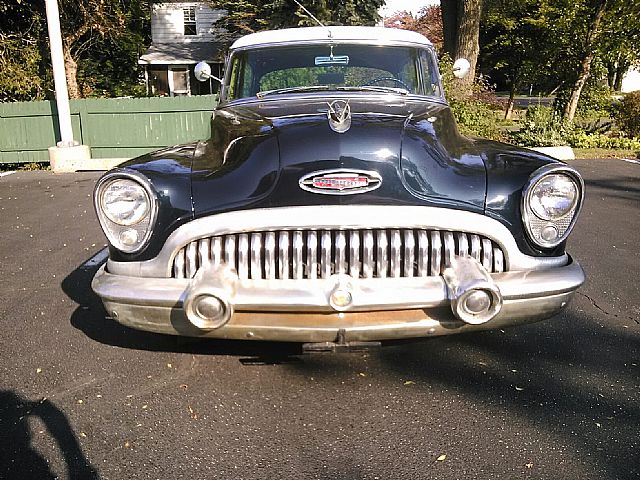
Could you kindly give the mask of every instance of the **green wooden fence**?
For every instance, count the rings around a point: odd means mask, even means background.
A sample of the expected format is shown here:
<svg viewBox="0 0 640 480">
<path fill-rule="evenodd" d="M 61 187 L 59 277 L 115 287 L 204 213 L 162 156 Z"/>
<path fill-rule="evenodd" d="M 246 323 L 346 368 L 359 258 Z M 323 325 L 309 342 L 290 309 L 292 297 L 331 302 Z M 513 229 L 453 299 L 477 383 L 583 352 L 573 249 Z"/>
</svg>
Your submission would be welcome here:
<svg viewBox="0 0 640 480">
<path fill-rule="evenodd" d="M 91 147 L 91 158 L 131 158 L 167 146 L 209 138 L 211 113 L 216 103 L 216 95 L 204 96 L 185 97 L 102 99 L 71 100 L 70 105 L 74 139 Z M 60 140 L 56 106 L 53 100 L 39 102 L 0 103 L 0 163 L 48 162 L 48 147 L 53 146 Z"/>
</svg>

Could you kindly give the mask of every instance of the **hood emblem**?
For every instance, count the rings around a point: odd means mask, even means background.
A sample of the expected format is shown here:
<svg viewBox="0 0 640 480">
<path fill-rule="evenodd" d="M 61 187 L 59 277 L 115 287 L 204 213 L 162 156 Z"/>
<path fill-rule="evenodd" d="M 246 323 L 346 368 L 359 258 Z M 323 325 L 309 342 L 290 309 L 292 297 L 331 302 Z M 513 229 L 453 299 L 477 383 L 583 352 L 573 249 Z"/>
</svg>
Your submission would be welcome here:
<svg viewBox="0 0 640 480">
<path fill-rule="evenodd" d="M 351 126 L 351 111 L 348 100 L 335 100 L 328 104 L 329 108 L 327 114 L 329 125 L 334 132 L 343 133 L 349 130 Z"/>
<path fill-rule="evenodd" d="M 315 193 L 331 195 L 348 195 L 368 192 L 376 189 L 381 186 L 382 181 L 381 177 L 377 172 L 373 171 L 342 169 L 332 169 L 313 172 L 302 177 L 299 181 L 300 188 L 307 191 Z"/>
</svg>

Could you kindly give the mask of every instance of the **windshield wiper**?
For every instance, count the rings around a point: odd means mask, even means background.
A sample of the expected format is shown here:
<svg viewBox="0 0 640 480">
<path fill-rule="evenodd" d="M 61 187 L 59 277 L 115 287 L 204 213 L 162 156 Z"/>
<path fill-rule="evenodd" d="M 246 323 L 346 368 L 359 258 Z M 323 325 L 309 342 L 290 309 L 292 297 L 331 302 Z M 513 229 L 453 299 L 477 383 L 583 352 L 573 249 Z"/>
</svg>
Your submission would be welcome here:
<svg viewBox="0 0 640 480">
<path fill-rule="evenodd" d="M 269 95 L 275 94 L 292 93 L 310 91 L 314 91 L 327 90 L 331 87 L 328 85 L 317 85 L 315 86 L 299 86 L 295 87 L 285 88 L 263 91 L 258 92 L 256 95 L 259 99 Z"/>
<path fill-rule="evenodd" d="M 336 90 L 347 91 L 369 91 L 376 92 L 395 93 L 403 95 L 409 94 L 408 90 L 403 88 L 399 88 L 379 86 L 371 86 L 365 85 L 363 86 L 340 86 L 336 87 Z"/>
</svg>

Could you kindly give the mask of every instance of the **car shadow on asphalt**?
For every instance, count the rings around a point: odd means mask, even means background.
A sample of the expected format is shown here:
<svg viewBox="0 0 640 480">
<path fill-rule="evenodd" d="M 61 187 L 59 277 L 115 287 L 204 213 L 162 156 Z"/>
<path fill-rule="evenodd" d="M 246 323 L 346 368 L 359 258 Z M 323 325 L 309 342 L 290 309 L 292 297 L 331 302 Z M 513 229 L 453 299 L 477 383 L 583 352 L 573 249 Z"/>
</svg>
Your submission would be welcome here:
<svg viewBox="0 0 640 480">
<path fill-rule="evenodd" d="M 105 344 L 129 349 L 210 355 L 225 355 L 238 356 L 243 364 L 268 365 L 294 362 L 298 361 L 295 356 L 301 354 L 301 345 L 296 343 L 223 340 L 206 338 L 184 337 L 140 331 L 121 325 L 110 317 L 104 308 L 100 299 L 91 289 L 91 281 L 105 259 L 98 263 L 93 259 L 107 256 L 101 255 L 102 249 L 66 276 L 61 285 L 64 292 L 78 306 L 71 316 L 71 324 L 93 340 Z"/>
<path fill-rule="evenodd" d="M 13 479 L 48 479 L 61 478 L 50 469 L 50 462 L 32 445 L 33 437 L 29 422 L 40 420 L 55 443 L 62 455 L 66 469 L 66 478 L 72 480 L 99 479 L 98 473 L 85 456 L 67 417 L 53 402 L 45 398 L 39 401 L 29 401 L 10 390 L 0 390 L 0 445 L 0 478 Z"/>
</svg>

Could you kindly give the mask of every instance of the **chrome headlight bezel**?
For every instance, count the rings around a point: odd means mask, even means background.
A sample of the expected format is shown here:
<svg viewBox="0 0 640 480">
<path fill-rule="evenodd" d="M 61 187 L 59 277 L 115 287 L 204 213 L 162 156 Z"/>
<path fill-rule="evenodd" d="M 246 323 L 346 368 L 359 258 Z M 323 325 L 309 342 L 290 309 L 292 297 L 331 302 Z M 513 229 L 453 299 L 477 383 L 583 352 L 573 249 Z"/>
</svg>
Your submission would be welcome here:
<svg viewBox="0 0 640 480">
<path fill-rule="evenodd" d="M 553 248 L 565 241 L 573 229 L 583 202 L 584 194 L 584 183 L 580 174 L 569 165 L 551 164 L 538 168 L 531 176 L 523 189 L 521 207 L 523 224 L 530 240 L 536 245 L 543 248 Z M 531 197 L 537 186 L 547 178 L 555 175 L 562 175 L 567 177 L 574 185 L 577 191 L 575 201 L 567 212 L 555 218 L 546 217 L 535 213 L 531 205 Z M 550 239 L 544 239 L 541 232 L 546 229 L 550 232 L 556 232 L 556 238 Z"/>
<path fill-rule="evenodd" d="M 98 181 L 94 190 L 94 207 L 101 226 L 110 243 L 117 249 L 125 253 L 135 253 L 143 249 L 147 244 L 151 236 L 158 214 L 158 198 L 148 179 L 138 172 L 130 171 L 115 171 L 105 175 Z M 110 218 L 103 207 L 103 199 L 106 189 L 115 182 L 123 179 L 135 182 L 143 189 L 148 205 L 145 215 L 138 221 L 134 223 L 125 222 L 117 223 Z M 129 244 L 124 243 L 121 238 L 122 234 L 135 235 L 135 241 Z"/>
</svg>

